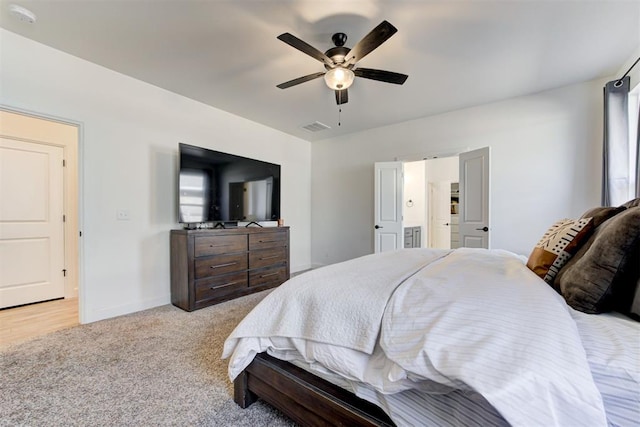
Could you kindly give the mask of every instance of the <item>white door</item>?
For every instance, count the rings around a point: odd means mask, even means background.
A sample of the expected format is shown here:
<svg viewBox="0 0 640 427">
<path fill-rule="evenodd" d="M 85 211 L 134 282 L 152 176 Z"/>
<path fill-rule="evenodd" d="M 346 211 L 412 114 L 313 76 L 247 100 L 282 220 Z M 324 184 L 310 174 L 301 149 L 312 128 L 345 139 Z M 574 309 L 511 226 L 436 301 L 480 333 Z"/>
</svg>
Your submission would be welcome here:
<svg viewBox="0 0 640 427">
<path fill-rule="evenodd" d="M 429 202 L 431 215 L 430 217 L 431 243 L 430 248 L 449 249 L 451 244 L 451 181 L 438 181 L 429 183 L 430 194 L 429 195 Z"/>
<path fill-rule="evenodd" d="M 489 203 L 490 197 L 490 147 L 480 149 L 459 154 L 459 173 L 460 177 L 459 186 L 460 195 L 459 208 L 459 234 L 461 247 L 484 248 L 489 248 L 490 241 Z"/>
<path fill-rule="evenodd" d="M 375 252 L 377 253 L 399 249 L 403 247 L 402 212 L 403 174 L 403 162 L 375 162 L 374 223 L 374 232 Z"/>
<path fill-rule="evenodd" d="M 63 212 L 63 148 L 55 146 L 27 142 L 4 138 L 0 138 L 0 308 L 8 307 L 52 299 L 64 297 L 64 235 Z"/>
</svg>

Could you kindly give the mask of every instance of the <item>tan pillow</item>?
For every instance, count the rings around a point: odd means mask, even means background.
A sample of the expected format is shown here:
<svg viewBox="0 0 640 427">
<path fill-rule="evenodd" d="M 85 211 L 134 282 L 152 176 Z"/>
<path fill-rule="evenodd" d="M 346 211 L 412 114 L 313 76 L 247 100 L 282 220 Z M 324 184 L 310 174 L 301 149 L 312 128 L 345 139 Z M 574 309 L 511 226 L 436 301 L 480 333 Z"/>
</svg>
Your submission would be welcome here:
<svg viewBox="0 0 640 427">
<path fill-rule="evenodd" d="M 552 284 L 558 272 L 567 262 L 585 241 L 590 235 L 593 228 L 591 218 L 583 218 L 579 219 L 564 219 L 556 222 L 547 230 L 541 239 L 535 246 L 527 261 L 527 267 L 548 283 Z"/>
</svg>

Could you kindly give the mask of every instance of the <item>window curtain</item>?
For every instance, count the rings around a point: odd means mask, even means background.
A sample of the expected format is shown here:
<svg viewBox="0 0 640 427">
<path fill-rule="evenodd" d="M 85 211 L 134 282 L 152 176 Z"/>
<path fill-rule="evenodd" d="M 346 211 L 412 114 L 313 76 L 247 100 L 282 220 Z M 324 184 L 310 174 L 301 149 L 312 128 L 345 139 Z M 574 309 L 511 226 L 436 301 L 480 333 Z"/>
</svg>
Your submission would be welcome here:
<svg viewBox="0 0 640 427">
<path fill-rule="evenodd" d="M 603 161 L 602 206 L 617 206 L 629 200 L 629 186 L 631 182 L 629 155 L 629 101 L 630 77 L 628 76 L 622 79 L 609 82 L 604 86 L 604 126 Z"/>
<path fill-rule="evenodd" d="M 635 191 L 635 198 L 640 198 L 640 94 L 638 94 L 639 99 L 636 106 L 637 112 L 636 110 L 637 124 L 637 129 L 635 137 L 636 152 L 635 171 L 635 184 L 636 182 Z"/>
</svg>

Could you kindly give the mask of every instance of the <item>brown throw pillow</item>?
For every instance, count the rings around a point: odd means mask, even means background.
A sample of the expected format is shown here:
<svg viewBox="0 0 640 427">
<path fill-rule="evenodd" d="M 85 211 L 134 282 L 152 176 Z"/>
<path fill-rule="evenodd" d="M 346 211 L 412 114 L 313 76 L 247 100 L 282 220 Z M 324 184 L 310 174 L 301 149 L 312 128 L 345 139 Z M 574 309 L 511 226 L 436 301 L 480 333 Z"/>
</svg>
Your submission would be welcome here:
<svg viewBox="0 0 640 427">
<path fill-rule="evenodd" d="M 622 206 L 618 207 L 597 207 L 587 210 L 580 218 L 585 218 L 592 217 L 593 227 L 597 233 L 598 227 L 607 220 L 621 212 L 625 211 L 627 207 Z M 560 291 L 558 283 L 562 282 L 562 277 L 566 271 L 571 271 L 572 266 L 587 252 L 595 239 L 595 234 L 592 233 L 590 237 L 584 242 L 578 250 L 557 274 L 553 284 L 554 287 L 559 293 Z"/>
<path fill-rule="evenodd" d="M 629 308 L 627 313 L 636 320 L 640 321 L 640 271 L 636 273 L 636 282 L 634 294 Z M 640 270 L 640 245 L 638 245 L 636 259 L 636 268 Z M 619 311 L 626 312 L 623 306 L 622 308 L 618 308 Z M 633 276 L 632 278 L 629 280 L 633 280 Z"/>
<path fill-rule="evenodd" d="M 558 271 L 563 267 L 580 246 L 589 236 L 592 230 L 592 223 L 591 218 L 582 218 L 580 219 L 564 219 L 555 223 L 546 231 L 541 240 L 537 243 L 529 257 L 527 267 L 548 283 L 552 285 Z"/>
<path fill-rule="evenodd" d="M 586 211 L 580 218 L 592 218 L 592 226 L 594 229 L 598 227 L 607 220 L 612 217 L 625 210 L 627 207 L 621 206 L 619 207 L 598 207 L 592 208 Z"/>
<path fill-rule="evenodd" d="M 636 198 L 629 201 L 620 206 L 621 207 L 628 208 L 640 206 L 640 198 Z"/>
<path fill-rule="evenodd" d="M 640 207 L 631 207 L 609 219 L 597 228 L 589 243 L 579 253 L 580 258 L 566 266 L 558 276 L 556 285 L 567 302 L 574 309 L 588 313 L 600 313 L 605 311 L 616 310 L 626 313 L 631 312 L 638 283 L 640 251 Z"/>
</svg>

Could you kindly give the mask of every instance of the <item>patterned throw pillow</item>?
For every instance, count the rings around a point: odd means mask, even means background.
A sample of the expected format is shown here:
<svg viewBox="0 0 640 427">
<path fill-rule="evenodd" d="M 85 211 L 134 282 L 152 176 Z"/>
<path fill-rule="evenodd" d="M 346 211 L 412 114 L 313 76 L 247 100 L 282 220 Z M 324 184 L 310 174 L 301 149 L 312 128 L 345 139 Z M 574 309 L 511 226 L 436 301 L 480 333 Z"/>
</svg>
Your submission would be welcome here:
<svg viewBox="0 0 640 427">
<path fill-rule="evenodd" d="M 553 224 L 545 233 L 539 242 L 537 243 L 528 259 L 527 267 L 548 283 L 552 284 L 558 272 L 576 252 L 589 236 L 592 230 L 592 223 L 591 218 L 583 218 L 579 219 L 563 219 Z"/>
</svg>

